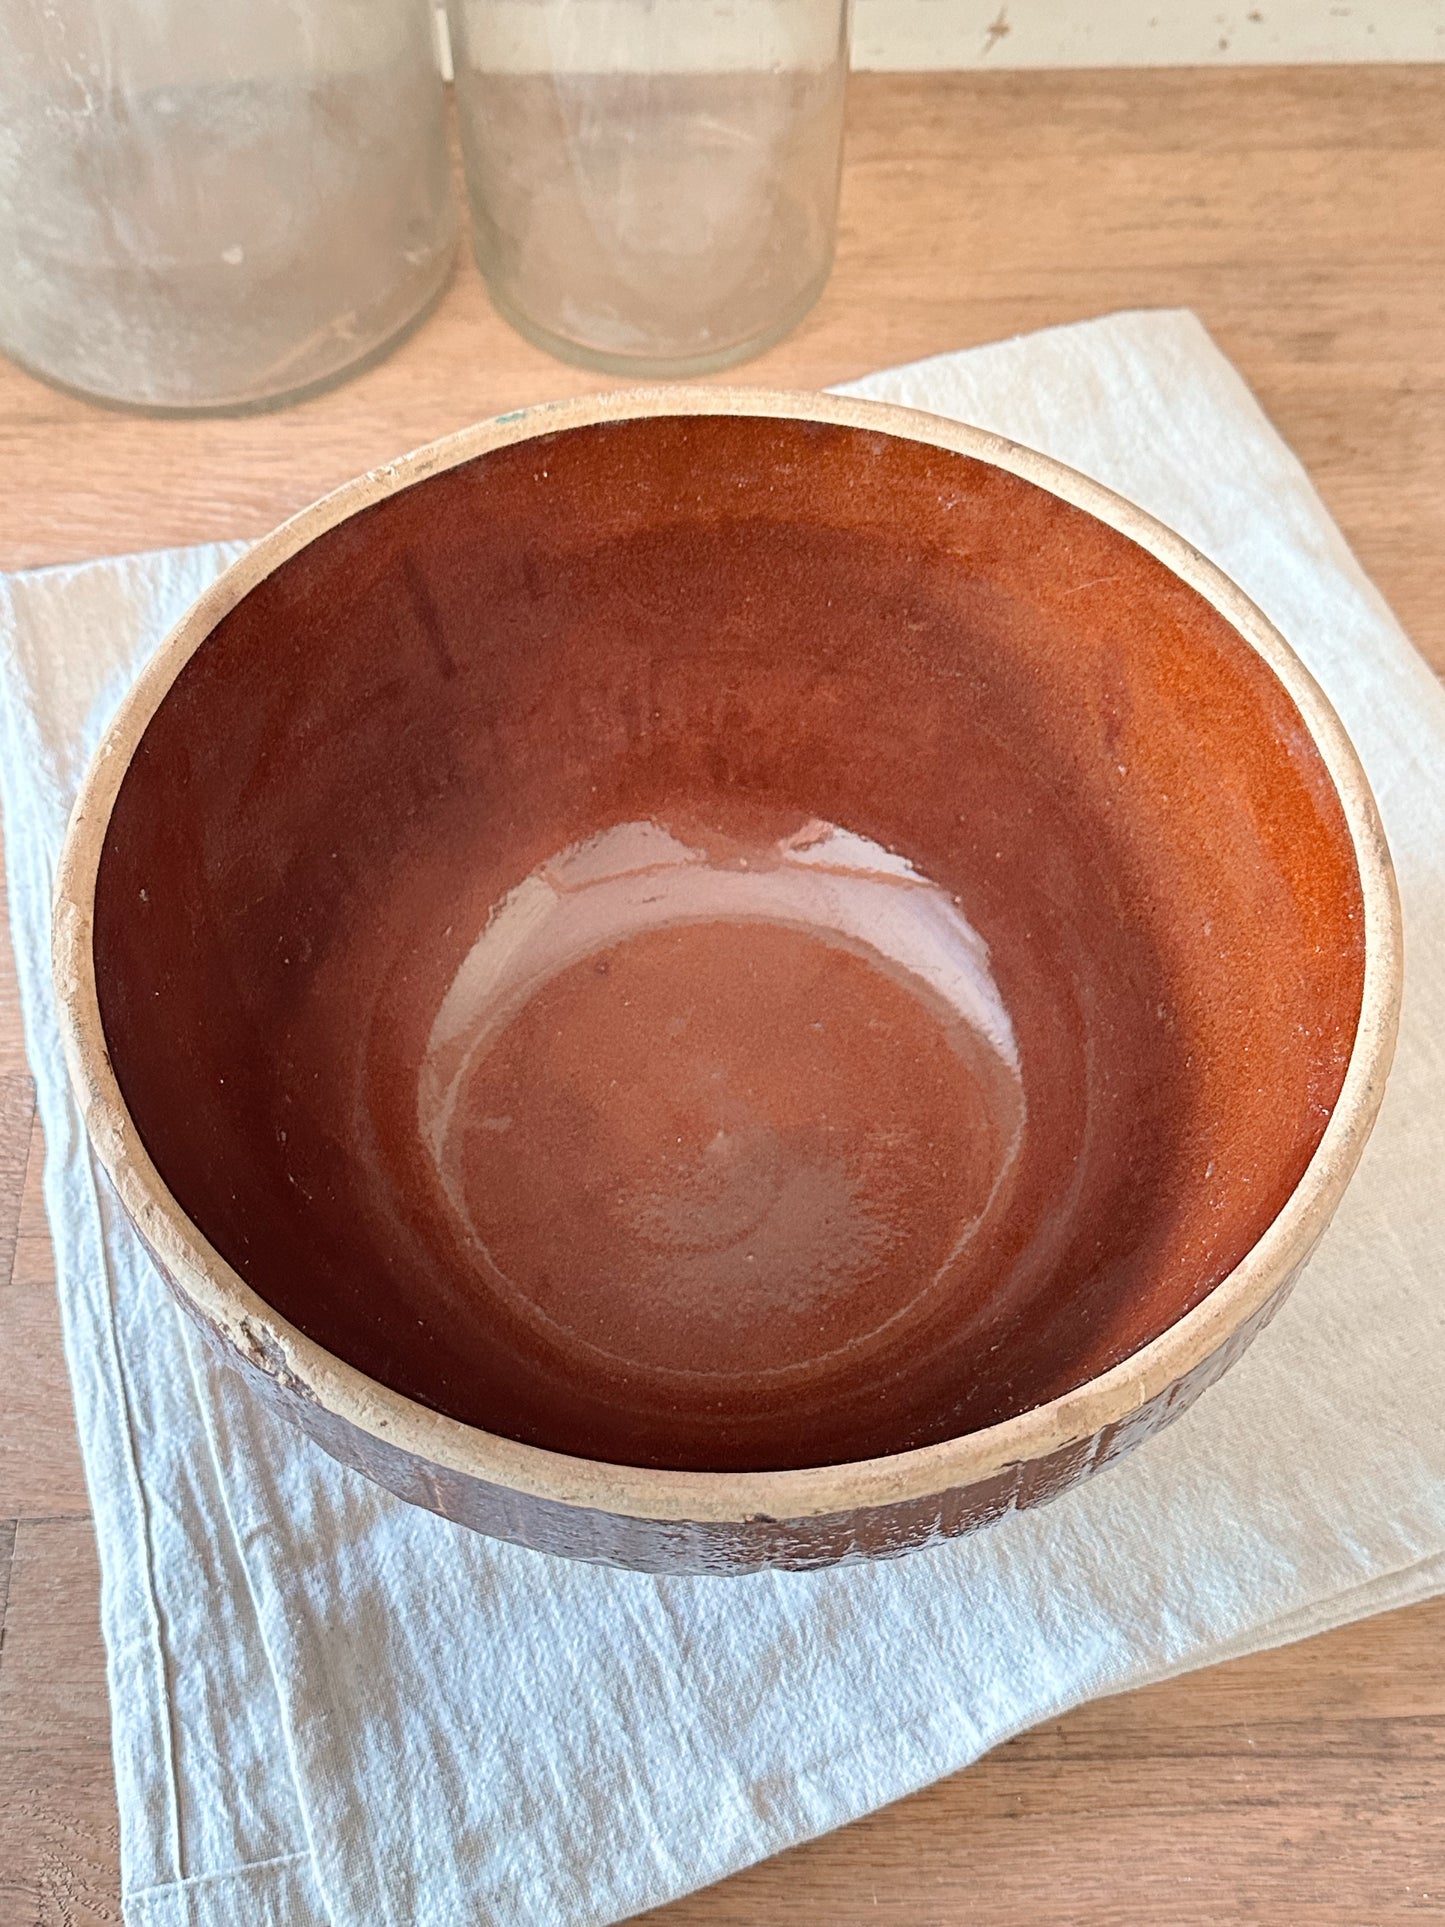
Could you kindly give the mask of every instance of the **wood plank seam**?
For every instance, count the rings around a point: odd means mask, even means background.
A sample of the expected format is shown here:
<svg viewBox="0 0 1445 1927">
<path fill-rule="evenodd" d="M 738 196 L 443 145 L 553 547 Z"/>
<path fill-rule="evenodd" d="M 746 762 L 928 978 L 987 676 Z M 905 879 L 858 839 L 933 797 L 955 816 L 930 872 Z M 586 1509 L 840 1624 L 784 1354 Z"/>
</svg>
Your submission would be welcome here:
<svg viewBox="0 0 1445 1927">
<path fill-rule="evenodd" d="M 14 1519 L 0 1521 L 0 1669 L 3 1669 L 10 1583 L 18 1521 Z"/>
</svg>

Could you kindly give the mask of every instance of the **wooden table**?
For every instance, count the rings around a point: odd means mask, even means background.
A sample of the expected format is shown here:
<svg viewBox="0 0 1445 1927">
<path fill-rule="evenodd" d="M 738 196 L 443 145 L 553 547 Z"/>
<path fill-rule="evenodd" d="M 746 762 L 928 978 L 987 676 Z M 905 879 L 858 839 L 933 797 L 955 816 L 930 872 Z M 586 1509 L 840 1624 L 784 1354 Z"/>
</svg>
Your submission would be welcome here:
<svg viewBox="0 0 1445 1927">
<path fill-rule="evenodd" d="M 838 269 L 821 304 L 796 335 L 747 370 L 771 385 L 823 386 L 877 367 L 1119 307 L 1187 304 L 1201 315 L 1306 463 L 1357 552 L 1437 669 L 1445 661 L 1445 67 L 860 77 L 854 84 Z M 1081 1711 L 1012 1742 L 973 1769 L 879 1815 L 663 1911 L 668 1927 L 737 1927 L 786 1917 L 798 1927 L 1157 1927 L 1157 1923 L 1369 1923 L 1445 1918 L 1445 1600 Z M 39 1183 L 41 1159 L 8 946 L 0 956 L 0 1916 L 3 1927 L 75 1927 L 119 1920 L 116 1832 L 92 1534 L 60 1349 Z M 0 568 L 260 531 L 365 466 L 495 410 L 600 385 L 535 353 L 497 321 L 467 260 L 440 309 L 394 357 L 349 387 L 272 418 L 164 424 L 87 408 L 0 366 Z"/>
</svg>

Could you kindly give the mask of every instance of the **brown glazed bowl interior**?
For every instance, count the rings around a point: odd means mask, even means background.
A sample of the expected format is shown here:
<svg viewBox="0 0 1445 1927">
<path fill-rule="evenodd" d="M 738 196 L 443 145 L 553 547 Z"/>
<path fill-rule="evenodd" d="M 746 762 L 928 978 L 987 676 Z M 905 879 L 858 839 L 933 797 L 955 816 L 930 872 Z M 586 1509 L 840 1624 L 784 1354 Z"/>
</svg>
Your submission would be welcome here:
<svg viewBox="0 0 1445 1927">
<path fill-rule="evenodd" d="M 557 1507 L 657 1526 L 651 1553 L 590 1539 L 579 1548 L 650 1564 L 710 1562 L 676 1546 L 698 1520 L 732 1530 L 735 1564 L 782 1557 L 745 1528 L 914 1503 L 915 1525 L 840 1550 L 889 1550 L 977 1520 L 916 1505 L 1066 1453 L 1064 1484 L 1183 1402 L 1272 1305 L 1330 1214 L 1374 1115 L 1393 1037 L 1399 948 L 1390 872 L 1367 786 L 1330 710 L 1258 612 L 1179 540 L 1076 475 L 976 431 L 862 403 L 677 389 L 537 411 L 456 437 L 321 503 L 235 566 L 177 632 L 126 707 L 80 805 L 61 886 L 57 955 L 78 1089 L 119 1190 L 180 1292 L 331 1448 L 426 1504 L 539 1544 Z M 453 1477 L 504 1495 L 500 1513 L 452 1497 Z"/>
</svg>

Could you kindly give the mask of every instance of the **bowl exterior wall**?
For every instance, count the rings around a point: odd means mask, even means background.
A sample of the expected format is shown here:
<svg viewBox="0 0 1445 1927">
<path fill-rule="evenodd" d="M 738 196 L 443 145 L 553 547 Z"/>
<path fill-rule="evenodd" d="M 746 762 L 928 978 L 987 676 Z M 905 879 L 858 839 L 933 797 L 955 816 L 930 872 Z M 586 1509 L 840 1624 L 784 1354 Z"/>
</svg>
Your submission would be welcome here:
<svg viewBox="0 0 1445 1927">
<path fill-rule="evenodd" d="M 191 1315 L 217 1358 L 238 1372 L 276 1415 L 298 1427 L 327 1454 L 403 1500 L 477 1532 L 546 1554 L 661 1575 L 739 1576 L 767 1569 L 800 1571 L 900 1556 L 974 1532 L 1016 1512 L 1048 1503 L 1118 1460 L 1180 1416 L 1232 1366 L 1283 1303 L 1305 1264 L 1292 1269 L 1260 1308 L 1187 1373 L 1123 1419 L 1040 1458 L 1018 1462 L 986 1480 L 928 1495 L 802 1518 L 749 1517 L 728 1521 L 652 1519 L 574 1506 L 507 1488 L 428 1460 L 399 1445 L 389 1444 L 322 1406 L 257 1337 L 248 1351 L 211 1327 L 156 1260 L 178 1303 Z"/>
</svg>

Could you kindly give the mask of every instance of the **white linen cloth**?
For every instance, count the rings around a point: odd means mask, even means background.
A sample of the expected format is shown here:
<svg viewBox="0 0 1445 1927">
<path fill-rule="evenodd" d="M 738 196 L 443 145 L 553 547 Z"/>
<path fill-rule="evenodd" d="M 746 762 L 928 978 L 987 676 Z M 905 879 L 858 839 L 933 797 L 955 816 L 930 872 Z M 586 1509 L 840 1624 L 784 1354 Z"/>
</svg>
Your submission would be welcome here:
<svg viewBox="0 0 1445 1927">
<path fill-rule="evenodd" d="M 1219 561 L 1279 624 L 1337 704 L 1373 781 L 1400 870 L 1409 970 L 1398 1056 L 1378 1130 L 1334 1226 L 1285 1309 L 1230 1375 L 1173 1428 L 1063 1500 L 964 1541 L 888 1564 L 808 1574 L 664 1580 L 571 1564 L 491 1542 L 398 1502 L 323 1456 L 202 1353 L 96 1173 L 69 1096 L 58 1046 L 47 953 L 51 880 L 70 802 L 89 753 L 138 664 L 238 544 L 110 560 L 14 576 L 0 583 L 0 762 L 14 934 L 48 1155 L 45 1178 L 69 1360 L 101 1554 L 127 1921 L 137 1927 L 571 1927 L 623 1918 L 898 1797 L 1077 1703 L 1445 1589 L 1445 695 L 1356 565 L 1295 460 L 1193 316 L 1129 313 L 922 363 L 855 384 L 859 392 L 974 421 L 1057 455 L 1145 505 Z"/>
</svg>

